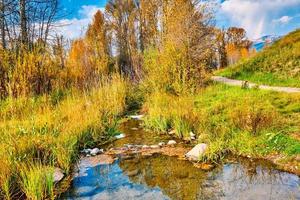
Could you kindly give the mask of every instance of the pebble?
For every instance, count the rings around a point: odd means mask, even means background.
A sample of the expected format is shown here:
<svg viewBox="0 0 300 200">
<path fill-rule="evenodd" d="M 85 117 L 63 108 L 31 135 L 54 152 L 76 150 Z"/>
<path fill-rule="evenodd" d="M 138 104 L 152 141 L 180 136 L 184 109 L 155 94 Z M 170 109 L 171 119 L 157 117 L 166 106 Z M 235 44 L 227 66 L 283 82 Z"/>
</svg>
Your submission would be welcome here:
<svg viewBox="0 0 300 200">
<path fill-rule="evenodd" d="M 116 135 L 115 138 L 117 139 L 121 139 L 125 137 L 125 135 L 123 134 L 118 134 L 120 135 Z"/>
<path fill-rule="evenodd" d="M 191 138 L 194 137 L 195 139 L 196 136 L 197 135 L 192 132 L 190 132 L 190 136 Z"/>
<path fill-rule="evenodd" d="M 162 147 L 163 146 L 165 146 L 165 143 L 164 142 L 160 142 L 158 145 Z"/>
<path fill-rule="evenodd" d="M 143 115 L 134 115 L 130 116 L 131 119 L 140 120 L 145 116 Z"/>
<path fill-rule="evenodd" d="M 155 149 L 157 149 L 161 147 L 158 145 L 151 145 L 150 148 Z"/>
<path fill-rule="evenodd" d="M 171 141 L 168 141 L 167 145 L 174 145 L 178 143 L 174 140 L 169 140 Z"/>
<path fill-rule="evenodd" d="M 95 156 L 100 153 L 103 153 L 105 151 L 103 149 L 95 148 L 91 150 L 90 153 L 92 156 Z"/>
</svg>

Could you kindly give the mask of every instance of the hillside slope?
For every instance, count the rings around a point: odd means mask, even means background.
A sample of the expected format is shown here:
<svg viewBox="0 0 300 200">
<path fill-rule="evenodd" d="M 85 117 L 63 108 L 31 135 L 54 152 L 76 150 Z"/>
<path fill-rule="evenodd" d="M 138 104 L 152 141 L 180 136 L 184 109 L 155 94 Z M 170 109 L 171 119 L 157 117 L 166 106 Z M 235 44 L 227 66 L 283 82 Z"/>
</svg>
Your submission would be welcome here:
<svg viewBox="0 0 300 200">
<path fill-rule="evenodd" d="M 217 72 L 218 75 L 241 80 L 246 80 L 260 84 L 283 86 L 300 87 L 300 28 L 284 37 L 276 42 L 271 46 L 258 53 L 253 57 L 242 61 L 235 65 L 226 69 Z"/>
</svg>

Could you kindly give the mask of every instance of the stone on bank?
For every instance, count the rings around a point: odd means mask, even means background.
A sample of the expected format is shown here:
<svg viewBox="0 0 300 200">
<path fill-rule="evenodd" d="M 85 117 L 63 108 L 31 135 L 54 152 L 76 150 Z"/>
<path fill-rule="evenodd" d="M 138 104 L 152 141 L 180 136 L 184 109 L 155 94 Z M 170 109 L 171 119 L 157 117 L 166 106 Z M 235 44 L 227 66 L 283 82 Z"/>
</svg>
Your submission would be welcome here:
<svg viewBox="0 0 300 200">
<path fill-rule="evenodd" d="M 202 143 L 197 145 L 185 155 L 188 159 L 194 161 L 198 161 L 201 156 L 206 152 L 208 146 L 207 145 L 207 144 Z"/>
</svg>

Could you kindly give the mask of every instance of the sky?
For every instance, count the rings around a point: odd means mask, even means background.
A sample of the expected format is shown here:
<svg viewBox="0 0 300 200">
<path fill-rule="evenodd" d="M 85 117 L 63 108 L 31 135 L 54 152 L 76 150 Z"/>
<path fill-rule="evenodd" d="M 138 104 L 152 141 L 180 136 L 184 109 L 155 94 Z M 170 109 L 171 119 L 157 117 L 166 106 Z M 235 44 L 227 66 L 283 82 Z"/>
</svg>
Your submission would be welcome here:
<svg viewBox="0 0 300 200">
<path fill-rule="evenodd" d="M 266 35 L 284 35 L 300 27 L 300 0 L 213 0 L 217 2 L 216 25 L 221 28 L 227 28 L 233 26 L 241 27 L 245 29 L 249 38 L 254 40 Z M 60 32 L 68 38 L 74 39 L 83 35 L 87 26 L 91 21 L 95 12 L 99 9 L 103 10 L 107 0 L 61 0 L 61 5 L 67 14 L 60 22 L 63 25 Z"/>
</svg>

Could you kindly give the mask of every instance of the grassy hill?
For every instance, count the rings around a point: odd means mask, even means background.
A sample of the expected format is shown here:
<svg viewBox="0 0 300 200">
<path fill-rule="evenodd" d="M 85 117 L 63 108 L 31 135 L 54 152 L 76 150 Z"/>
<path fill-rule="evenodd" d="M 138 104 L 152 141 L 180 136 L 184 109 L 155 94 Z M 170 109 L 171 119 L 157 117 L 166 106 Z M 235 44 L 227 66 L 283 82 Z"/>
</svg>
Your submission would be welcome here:
<svg viewBox="0 0 300 200">
<path fill-rule="evenodd" d="M 260 84 L 283 86 L 300 87 L 300 29 L 296 30 L 297 31 L 292 32 L 276 42 L 272 46 L 268 47 L 251 58 L 244 60 L 233 66 L 217 72 L 216 74 L 219 75 L 242 80 L 246 80 Z"/>
</svg>

